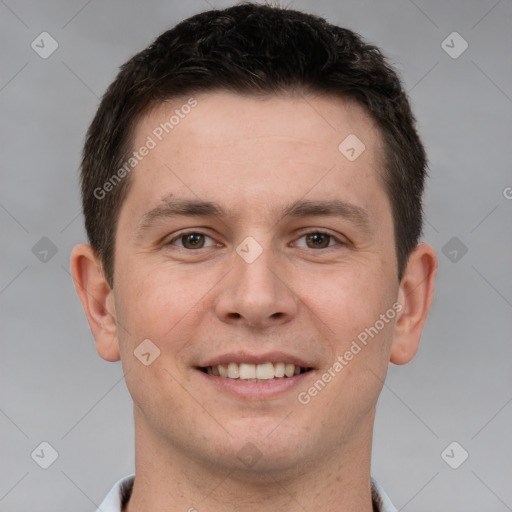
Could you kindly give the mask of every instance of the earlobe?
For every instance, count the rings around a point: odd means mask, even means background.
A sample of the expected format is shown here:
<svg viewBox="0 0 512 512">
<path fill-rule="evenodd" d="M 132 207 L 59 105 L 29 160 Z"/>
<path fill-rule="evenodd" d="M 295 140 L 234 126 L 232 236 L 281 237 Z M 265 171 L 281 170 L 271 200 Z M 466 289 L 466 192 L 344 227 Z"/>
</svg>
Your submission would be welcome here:
<svg viewBox="0 0 512 512">
<path fill-rule="evenodd" d="M 390 361 L 395 364 L 404 364 L 410 361 L 417 352 L 421 335 L 434 295 L 434 283 L 437 270 L 437 260 L 434 249 L 430 245 L 422 243 L 418 245 L 409 258 L 407 266 L 400 284 L 398 302 L 403 306 L 397 317 L 393 342 L 391 350 Z"/>
<path fill-rule="evenodd" d="M 96 343 L 96 348 L 100 356 L 107 361 L 116 361 L 120 360 L 120 355 L 113 297 L 113 292 L 105 278 L 101 262 L 89 244 L 81 244 L 74 248 L 71 255 L 71 272 L 77 293 L 81 301 Z"/>
</svg>

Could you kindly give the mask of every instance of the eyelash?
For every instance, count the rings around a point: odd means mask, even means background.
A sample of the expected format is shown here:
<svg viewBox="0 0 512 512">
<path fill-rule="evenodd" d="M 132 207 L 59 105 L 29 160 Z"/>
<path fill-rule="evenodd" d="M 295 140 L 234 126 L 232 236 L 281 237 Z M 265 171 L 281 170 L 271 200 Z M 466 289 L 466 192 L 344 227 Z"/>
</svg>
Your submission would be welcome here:
<svg viewBox="0 0 512 512">
<path fill-rule="evenodd" d="M 297 240 L 298 240 L 309 235 L 318 234 L 324 235 L 329 237 L 338 243 L 333 245 L 329 245 L 324 248 L 313 249 L 315 248 L 304 247 L 307 249 L 315 250 L 316 251 L 322 249 L 324 250 L 332 248 L 336 245 L 347 246 L 347 242 L 341 240 L 331 233 L 320 229 L 309 231 L 302 234 Z M 174 245 L 174 241 L 180 240 L 187 236 L 192 234 L 201 235 L 210 239 L 213 240 L 213 238 L 206 234 L 199 231 L 191 230 L 191 231 L 182 232 L 164 244 L 165 246 Z M 212 246 L 197 248 L 199 249 L 191 249 L 180 246 L 178 247 L 187 251 L 198 251 L 202 249 L 207 249 L 213 246 Z"/>
</svg>

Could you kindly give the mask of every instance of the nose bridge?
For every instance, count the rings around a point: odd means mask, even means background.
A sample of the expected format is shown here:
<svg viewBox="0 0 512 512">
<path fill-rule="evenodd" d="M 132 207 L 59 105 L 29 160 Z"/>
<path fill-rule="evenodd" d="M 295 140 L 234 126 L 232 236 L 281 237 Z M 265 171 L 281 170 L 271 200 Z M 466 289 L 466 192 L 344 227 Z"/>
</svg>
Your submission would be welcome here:
<svg viewBox="0 0 512 512">
<path fill-rule="evenodd" d="M 236 248 L 236 253 L 233 254 L 232 269 L 217 303 L 217 315 L 224 321 L 236 321 L 240 323 L 245 322 L 252 326 L 267 327 L 276 323 L 289 321 L 296 313 L 298 301 L 290 288 L 285 282 L 284 272 L 279 272 L 279 256 L 273 249 L 270 237 L 262 235 L 259 241 L 252 237 L 246 237 Z"/>
</svg>

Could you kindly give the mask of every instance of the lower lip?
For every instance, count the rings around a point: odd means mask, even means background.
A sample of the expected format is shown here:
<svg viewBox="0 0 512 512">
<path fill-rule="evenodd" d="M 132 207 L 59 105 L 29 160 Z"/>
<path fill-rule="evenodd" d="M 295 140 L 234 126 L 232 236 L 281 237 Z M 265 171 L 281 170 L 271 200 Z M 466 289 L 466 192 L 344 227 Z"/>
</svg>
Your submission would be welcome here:
<svg viewBox="0 0 512 512">
<path fill-rule="evenodd" d="M 240 397 L 248 399 L 267 399 L 281 394 L 303 384 L 305 379 L 313 373 L 313 370 L 292 377 L 276 378 L 267 381 L 255 382 L 248 382 L 243 380 L 226 378 L 211 375 L 200 370 L 197 370 L 207 381 L 218 388 L 222 391 Z"/>
</svg>

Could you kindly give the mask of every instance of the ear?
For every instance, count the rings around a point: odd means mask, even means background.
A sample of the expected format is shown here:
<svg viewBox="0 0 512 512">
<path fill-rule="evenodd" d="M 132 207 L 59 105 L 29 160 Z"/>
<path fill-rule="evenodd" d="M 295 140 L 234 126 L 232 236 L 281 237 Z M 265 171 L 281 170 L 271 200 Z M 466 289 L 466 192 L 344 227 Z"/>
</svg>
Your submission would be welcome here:
<svg viewBox="0 0 512 512">
<path fill-rule="evenodd" d="M 104 359 L 108 361 L 118 361 L 120 357 L 113 292 L 105 278 L 102 264 L 90 245 L 82 244 L 75 247 L 71 254 L 71 271 L 76 290 L 84 308 L 92 333 L 95 339 L 97 352 Z"/>
<path fill-rule="evenodd" d="M 410 361 L 417 352 L 421 335 L 434 295 L 434 282 L 437 269 L 437 260 L 434 249 L 430 245 L 421 243 L 417 246 L 410 256 L 399 287 L 398 302 L 403 306 L 397 316 L 393 343 L 391 349 L 390 361 L 395 364 L 404 364 Z"/>
</svg>

